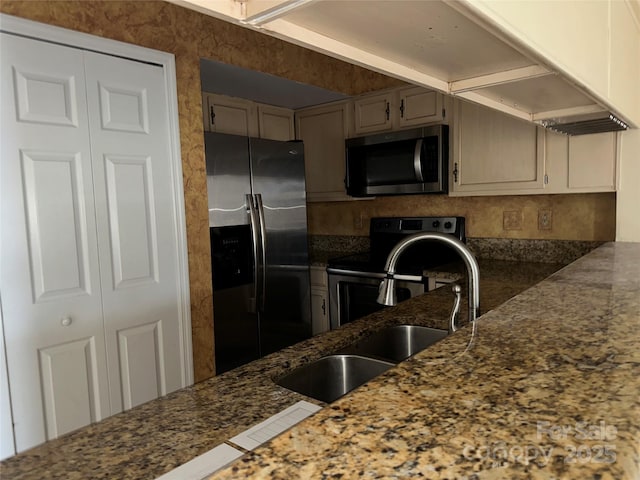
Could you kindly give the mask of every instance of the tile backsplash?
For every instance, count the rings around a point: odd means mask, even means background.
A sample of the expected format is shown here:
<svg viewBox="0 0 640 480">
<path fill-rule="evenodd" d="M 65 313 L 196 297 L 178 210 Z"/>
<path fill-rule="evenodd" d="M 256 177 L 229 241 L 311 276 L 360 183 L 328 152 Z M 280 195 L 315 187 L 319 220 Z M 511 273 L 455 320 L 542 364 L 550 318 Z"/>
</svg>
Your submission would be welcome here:
<svg viewBox="0 0 640 480">
<path fill-rule="evenodd" d="M 379 197 L 371 200 L 315 203 L 308 204 L 308 215 L 309 233 L 313 235 L 340 235 L 367 236 L 370 217 L 383 216 L 465 216 L 467 237 L 592 241 L 602 242 L 615 240 L 615 215 L 616 200 L 615 193 L 591 193 L 586 194 L 529 195 L 509 196 L 451 197 L 444 195 L 418 195 Z"/>
</svg>

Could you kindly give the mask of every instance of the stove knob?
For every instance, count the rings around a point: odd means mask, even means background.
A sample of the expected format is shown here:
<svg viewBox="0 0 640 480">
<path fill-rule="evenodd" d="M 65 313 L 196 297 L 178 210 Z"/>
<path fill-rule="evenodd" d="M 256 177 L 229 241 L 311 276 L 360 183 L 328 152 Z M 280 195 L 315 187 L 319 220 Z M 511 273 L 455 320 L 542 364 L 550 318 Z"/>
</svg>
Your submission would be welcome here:
<svg viewBox="0 0 640 480">
<path fill-rule="evenodd" d="M 446 221 L 444 225 L 445 229 L 450 229 L 452 227 L 452 223 L 450 221 Z"/>
<path fill-rule="evenodd" d="M 440 221 L 436 220 L 432 222 L 432 227 L 434 228 L 438 228 L 440 225 Z"/>
</svg>

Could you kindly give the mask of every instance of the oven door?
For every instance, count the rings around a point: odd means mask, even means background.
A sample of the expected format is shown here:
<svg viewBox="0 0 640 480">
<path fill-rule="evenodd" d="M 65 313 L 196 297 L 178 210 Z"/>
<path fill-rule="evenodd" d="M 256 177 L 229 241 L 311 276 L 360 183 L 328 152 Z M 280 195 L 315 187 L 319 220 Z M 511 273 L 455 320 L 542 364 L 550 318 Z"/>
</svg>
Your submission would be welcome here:
<svg viewBox="0 0 640 480">
<path fill-rule="evenodd" d="M 330 324 L 332 330 L 345 324 L 386 307 L 377 303 L 377 299 L 380 283 L 385 275 L 381 273 L 360 272 L 332 269 L 327 269 L 329 286 Z M 403 301 L 426 292 L 428 283 L 426 279 L 419 277 L 398 275 L 396 282 L 396 293 L 398 302 Z"/>
</svg>

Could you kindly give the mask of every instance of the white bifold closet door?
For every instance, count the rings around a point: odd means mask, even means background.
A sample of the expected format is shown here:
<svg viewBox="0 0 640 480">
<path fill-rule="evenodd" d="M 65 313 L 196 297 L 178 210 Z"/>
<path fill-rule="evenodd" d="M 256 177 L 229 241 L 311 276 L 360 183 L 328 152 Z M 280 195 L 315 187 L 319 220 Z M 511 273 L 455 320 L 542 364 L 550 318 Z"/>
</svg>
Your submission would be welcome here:
<svg viewBox="0 0 640 480">
<path fill-rule="evenodd" d="M 3 324 L 16 447 L 19 451 L 185 386 L 180 290 L 177 278 L 178 235 L 175 216 L 166 91 L 162 67 L 2 33 L 0 54 L 2 110 L 0 190 L 1 196 L 1 247 L 0 280 Z"/>
</svg>

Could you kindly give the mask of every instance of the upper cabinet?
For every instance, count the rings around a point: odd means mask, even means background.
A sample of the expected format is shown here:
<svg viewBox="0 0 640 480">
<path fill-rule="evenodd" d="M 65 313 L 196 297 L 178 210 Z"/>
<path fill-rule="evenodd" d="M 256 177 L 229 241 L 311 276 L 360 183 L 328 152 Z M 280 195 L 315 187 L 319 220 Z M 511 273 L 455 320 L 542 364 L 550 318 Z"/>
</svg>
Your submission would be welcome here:
<svg viewBox="0 0 640 480">
<path fill-rule="evenodd" d="M 453 137 L 450 161 L 450 195 L 497 195 L 612 192 L 616 190 L 618 132 L 609 132 L 589 135 L 569 136 L 555 133 L 496 111 L 471 103 L 457 100 L 455 107 Z"/>
<path fill-rule="evenodd" d="M 352 200 L 347 196 L 345 186 L 345 140 L 349 135 L 349 118 L 347 101 L 300 110 L 295 113 L 297 137 L 304 142 L 306 178 L 307 201 L 329 201 Z"/>
<path fill-rule="evenodd" d="M 419 125 L 443 121 L 445 117 L 445 112 L 443 108 L 443 97 L 441 93 L 419 87 L 408 87 L 357 97 L 353 102 L 354 113 L 353 117 L 354 121 L 353 135 L 356 136 L 399 129 Z"/>
<path fill-rule="evenodd" d="M 263 138 L 275 140 L 291 140 L 295 138 L 294 125 L 294 112 L 284 108 L 261 104 L 244 99 L 209 93 L 203 93 L 204 130 L 208 131 Z"/>
<path fill-rule="evenodd" d="M 533 193 L 543 193 L 545 156 L 544 139 L 544 129 L 496 111 L 466 101 L 457 101 L 454 115 L 453 144 L 451 149 L 450 166 L 451 178 L 450 195 L 483 195 Z"/>
<path fill-rule="evenodd" d="M 258 118 L 259 136 L 266 139 L 287 141 L 295 139 L 294 118 L 294 112 L 288 109 L 267 105 L 262 105 L 258 104 Z"/>
<path fill-rule="evenodd" d="M 573 136 L 569 137 L 551 132 L 546 132 L 546 173 L 548 181 L 544 193 L 575 193 L 598 192 L 612 192 L 616 190 L 617 181 L 618 133 L 612 132 L 591 135 Z"/>
<path fill-rule="evenodd" d="M 393 99 L 393 95 L 390 91 L 380 94 L 368 95 L 355 99 L 353 103 L 354 111 L 354 135 L 357 136 L 375 132 L 386 131 L 392 129 L 391 112 Z M 393 105 L 395 115 L 395 104 L 394 107 Z"/>
<path fill-rule="evenodd" d="M 397 92 L 399 103 L 398 107 L 397 126 L 401 128 L 414 126 L 436 122 L 446 121 L 446 112 L 443 105 L 443 95 L 437 92 L 419 87 L 401 88 Z"/>
<path fill-rule="evenodd" d="M 203 99 L 204 115 L 204 125 L 206 131 L 256 137 L 258 136 L 258 125 L 256 111 L 256 106 L 253 102 L 243 99 L 208 93 L 203 93 Z"/>
<path fill-rule="evenodd" d="M 413 2 L 380 2 L 376 0 L 321 2 L 275 0 L 267 2 L 248 0 L 238 7 L 238 1 L 207 2 L 207 9 L 213 16 L 284 39 L 290 42 L 402 80 L 412 84 L 470 100 L 530 122 L 547 125 L 581 115 L 612 113 L 633 127 L 640 127 L 640 23 L 640 3 L 636 0 L 603 0 L 587 2 L 523 0 L 519 1 L 476 0 Z M 196 9 L 204 8 L 201 0 L 182 0 Z M 379 114 L 379 104 L 371 106 Z M 618 128 L 614 121 L 607 128 Z M 363 129 L 376 128 L 365 123 Z"/>
</svg>

